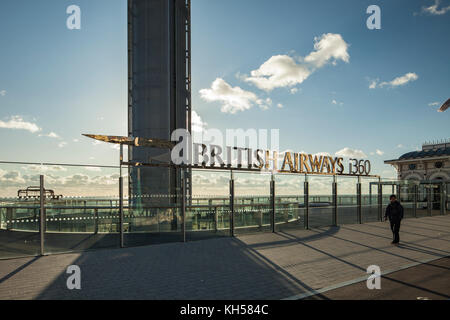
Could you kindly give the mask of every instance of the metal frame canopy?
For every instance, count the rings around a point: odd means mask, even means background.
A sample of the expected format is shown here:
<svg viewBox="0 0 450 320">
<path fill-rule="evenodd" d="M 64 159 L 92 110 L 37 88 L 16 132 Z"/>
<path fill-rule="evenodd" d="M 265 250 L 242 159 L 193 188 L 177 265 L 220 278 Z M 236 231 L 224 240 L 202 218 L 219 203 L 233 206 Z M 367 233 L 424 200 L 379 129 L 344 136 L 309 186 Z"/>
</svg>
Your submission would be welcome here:
<svg viewBox="0 0 450 320">
<path fill-rule="evenodd" d="M 380 178 L 380 175 L 370 175 L 371 165 L 369 160 L 364 160 L 350 159 L 348 174 L 344 172 L 343 158 L 333 158 L 329 156 L 305 155 L 307 154 L 286 152 L 284 158 L 282 167 L 279 171 L 275 163 L 278 162 L 277 152 L 272 152 L 268 150 L 256 150 L 256 159 L 260 164 L 250 164 L 246 167 L 239 165 L 233 167 L 231 163 L 225 164 L 218 166 L 214 163 L 208 165 L 204 163 L 200 164 L 149 163 L 123 161 L 123 145 L 138 147 L 145 147 L 172 150 L 178 143 L 166 140 L 136 137 L 112 136 L 103 135 L 82 134 L 86 137 L 100 141 L 120 145 L 120 165 L 139 167 L 170 167 L 184 169 L 196 169 L 219 170 L 235 171 L 258 172 L 266 172 L 290 174 L 324 175 L 333 176 L 344 176 L 363 177 Z M 266 160 L 266 164 L 260 153 L 264 153 L 268 159 L 274 162 L 274 167 L 271 171 Z M 251 150 L 247 148 L 238 148 L 235 147 L 231 149 Z M 287 166 L 290 170 L 285 170 Z"/>
</svg>

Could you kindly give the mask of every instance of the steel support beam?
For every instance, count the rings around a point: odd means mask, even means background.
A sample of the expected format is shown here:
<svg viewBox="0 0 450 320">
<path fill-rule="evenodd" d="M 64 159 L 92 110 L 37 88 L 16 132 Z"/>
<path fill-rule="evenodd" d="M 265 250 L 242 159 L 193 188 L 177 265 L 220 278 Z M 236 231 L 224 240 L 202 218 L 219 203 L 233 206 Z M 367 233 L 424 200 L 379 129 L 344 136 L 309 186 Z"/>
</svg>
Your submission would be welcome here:
<svg viewBox="0 0 450 320">
<path fill-rule="evenodd" d="M 40 254 L 42 257 L 45 253 L 45 225 L 46 221 L 45 214 L 45 197 L 44 180 L 44 176 L 40 174 L 40 216 L 39 221 L 40 247 Z"/>
<path fill-rule="evenodd" d="M 271 204 L 271 229 L 272 233 L 275 233 L 275 217 L 276 213 L 275 194 L 275 182 L 273 174 L 272 175 L 272 176 L 270 184 L 270 188 Z"/>
<path fill-rule="evenodd" d="M 305 229 L 309 229 L 309 183 L 310 182 L 306 181 L 304 183 L 304 195 L 305 211 L 304 215 L 305 223 Z"/>
<path fill-rule="evenodd" d="M 332 191 L 333 203 L 333 225 L 336 226 L 338 225 L 338 205 L 337 188 L 337 184 L 336 177 L 333 177 Z"/>
<path fill-rule="evenodd" d="M 357 195 L 357 209 L 358 223 L 361 224 L 362 224 L 362 205 L 361 182 L 360 178 L 358 176 L 358 182 L 356 187 Z"/>
<path fill-rule="evenodd" d="M 230 217 L 229 215 L 230 223 L 230 236 L 234 237 L 234 201 L 235 201 L 234 178 L 233 173 L 231 173 L 231 177 L 229 182 L 230 194 L 229 207 L 230 205 Z"/>
</svg>

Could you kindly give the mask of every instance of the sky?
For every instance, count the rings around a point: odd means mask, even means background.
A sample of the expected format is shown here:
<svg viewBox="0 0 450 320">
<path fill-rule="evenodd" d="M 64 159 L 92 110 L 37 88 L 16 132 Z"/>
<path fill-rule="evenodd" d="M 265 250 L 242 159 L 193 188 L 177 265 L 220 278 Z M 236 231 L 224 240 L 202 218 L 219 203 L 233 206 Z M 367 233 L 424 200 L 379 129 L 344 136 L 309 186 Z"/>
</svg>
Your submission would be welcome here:
<svg viewBox="0 0 450 320">
<path fill-rule="evenodd" d="M 392 177 L 394 170 L 383 162 L 419 148 L 424 141 L 450 138 L 450 111 L 439 113 L 436 109 L 449 98 L 450 72 L 449 58 L 450 0 L 402 1 L 326 0 L 322 1 L 274 0 L 192 0 L 192 48 L 193 108 L 197 125 L 206 129 L 280 129 L 280 149 L 335 155 L 353 156 L 371 160 L 373 174 Z M 127 20 L 125 0 L 5 0 L 0 2 L 0 144 L 2 161 L 69 163 L 100 165 L 117 165 L 118 150 L 108 145 L 94 143 L 80 134 L 87 133 L 127 135 Z M 77 4 L 81 9 L 81 30 L 68 30 L 66 8 Z M 375 3 L 381 10 L 381 29 L 368 29 L 366 22 L 370 15 L 365 10 Z M 3 167 L 0 176 L 9 170 Z"/>
</svg>

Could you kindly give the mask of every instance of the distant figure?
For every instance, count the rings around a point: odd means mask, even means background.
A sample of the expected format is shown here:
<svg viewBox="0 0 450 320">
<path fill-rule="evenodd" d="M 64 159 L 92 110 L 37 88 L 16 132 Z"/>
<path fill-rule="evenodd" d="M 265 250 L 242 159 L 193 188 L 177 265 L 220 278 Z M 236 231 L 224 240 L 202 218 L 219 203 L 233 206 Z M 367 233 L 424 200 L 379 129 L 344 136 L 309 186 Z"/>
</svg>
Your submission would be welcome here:
<svg viewBox="0 0 450 320">
<path fill-rule="evenodd" d="M 404 210 L 402 206 L 395 195 L 391 195 L 390 198 L 390 204 L 387 206 L 385 216 L 385 221 L 386 221 L 388 217 L 390 222 L 392 233 L 393 231 L 393 238 L 392 244 L 398 244 L 400 240 L 399 234 L 401 221 L 403 218 L 403 214 Z"/>
</svg>

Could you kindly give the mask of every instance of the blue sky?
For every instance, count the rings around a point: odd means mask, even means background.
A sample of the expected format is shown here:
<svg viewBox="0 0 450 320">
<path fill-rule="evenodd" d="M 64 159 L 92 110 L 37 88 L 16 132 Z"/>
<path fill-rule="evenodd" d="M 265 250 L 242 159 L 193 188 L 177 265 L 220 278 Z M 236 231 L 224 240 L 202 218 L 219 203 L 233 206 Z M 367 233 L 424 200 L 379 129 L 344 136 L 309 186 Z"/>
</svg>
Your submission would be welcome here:
<svg viewBox="0 0 450 320">
<path fill-rule="evenodd" d="M 435 4 L 435 0 L 419 1 L 347 1 L 192 0 L 192 39 L 193 107 L 208 128 L 280 129 L 280 148 L 311 153 L 326 152 L 333 154 L 345 148 L 362 151 L 373 163 L 373 173 L 388 174 L 393 171 L 381 162 L 418 148 L 423 141 L 450 137 L 449 112 L 439 113 L 431 103 L 442 103 L 449 98 L 450 70 L 449 58 L 450 1 L 441 1 L 435 9 L 423 10 Z M 0 3 L 0 36 L 2 43 L 0 59 L 0 129 L 2 160 L 20 161 L 113 164 L 117 162 L 117 150 L 105 145 L 94 145 L 80 134 L 87 132 L 126 135 L 127 117 L 126 0 L 39 0 L 7 0 Z M 257 81 L 249 81 L 251 73 L 275 56 L 292 58 L 296 67 L 308 66 L 308 76 L 300 83 L 275 87 L 271 92 L 258 87 Z M 273 104 L 265 104 L 266 110 L 255 100 L 247 101 L 249 109 L 234 113 L 222 112 L 224 102 L 207 98 L 199 92 L 210 87 L 217 78 L 230 86 L 264 101 L 269 98 Z M 321 50 L 313 47 L 322 40 L 328 41 L 327 34 L 340 38 L 338 49 L 347 48 L 319 65 L 317 61 L 306 63 L 308 55 Z M 67 30 L 65 9 L 72 4 L 80 5 L 82 15 L 81 30 Z M 366 7 L 375 3 L 381 7 L 381 30 L 369 30 L 366 26 Z M 377 88 L 368 88 L 375 79 Z"/>
</svg>

